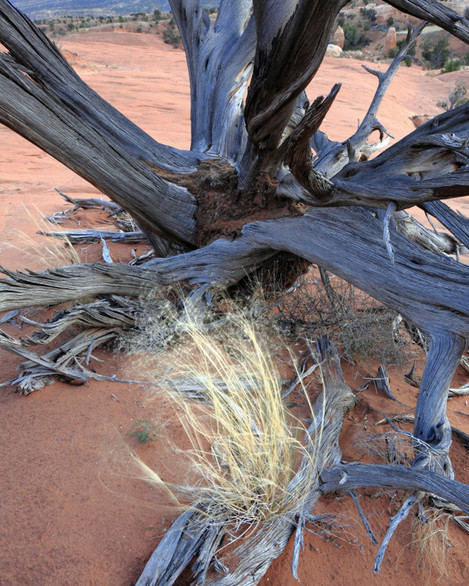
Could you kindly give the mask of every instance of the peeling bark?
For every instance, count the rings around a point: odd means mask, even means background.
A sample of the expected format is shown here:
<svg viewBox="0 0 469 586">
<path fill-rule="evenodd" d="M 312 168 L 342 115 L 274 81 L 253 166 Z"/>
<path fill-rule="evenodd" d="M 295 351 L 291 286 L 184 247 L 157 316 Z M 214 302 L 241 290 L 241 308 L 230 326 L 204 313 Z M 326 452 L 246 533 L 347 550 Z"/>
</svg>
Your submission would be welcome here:
<svg viewBox="0 0 469 586">
<path fill-rule="evenodd" d="M 342 7 L 347 3 L 343 0 L 309 2 L 302 0 L 290 0 L 281 2 L 273 0 L 255 0 L 253 4 L 257 36 L 257 43 L 252 82 L 249 87 L 245 110 L 246 124 L 250 140 L 255 148 L 257 160 L 255 168 L 259 171 L 269 170 L 275 158 L 275 154 L 285 129 L 294 111 L 298 97 L 316 73 L 324 56 L 336 17 Z"/>
<path fill-rule="evenodd" d="M 222 0 L 215 25 L 211 23 L 210 19 L 198 0 L 172 0 L 170 4 L 184 43 L 191 86 L 191 131 L 192 139 L 191 148 L 196 151 L 208 153 L 213 156 L 226 157 L 235 164 L 246 149 L 247 136 L 244 124 L 243 105 L 243 98 L 252 69 L 256 39 L 254 22 L 247 24 L 250 14 L 251 2 L 247 0 Z"/>
</svg>

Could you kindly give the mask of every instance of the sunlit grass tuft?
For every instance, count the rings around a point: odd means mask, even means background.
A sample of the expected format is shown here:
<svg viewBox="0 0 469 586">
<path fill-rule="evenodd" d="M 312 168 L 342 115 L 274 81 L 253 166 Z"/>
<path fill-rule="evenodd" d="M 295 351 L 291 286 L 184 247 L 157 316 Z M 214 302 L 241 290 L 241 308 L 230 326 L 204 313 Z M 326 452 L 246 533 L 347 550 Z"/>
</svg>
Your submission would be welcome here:
<svg viewBox="0 0 469 586">
<path fill-rule="evenodd" d="M 448 527 L 451 517 L 445 511 L 432 507 L 425 510 L 425 518 L 416 518 L 413 528 L 413 543 L 417 551 L 420 569 L 424 572 L 430 574 L 435 574 L 435 578 L 441 578 L 445 576 L 447 572 L 448 552 L 451 546 L 453 545 L 448 536 Z"/>
<path fill-rule="evenodd" d="M 254 323 L 240 314 L 230 314 L 222 333 L 210 333 L 185 313 L 185 343 L 171 353 L 171 362 L 178 365 L 166 379 L 166 385 L 174 402 L 175 411 L 190 443 L 190 449 L 183 450 L 190 463 L 190 481 L 183 486 L 171 487 L 174 492 L 189 503 L 204 503 L 204 512 L 216 520 L 217 516 L 237 526 L 248 524 L 252 527 L 275 518 L 293 515 L 301 510 L 318 474 L 318 446 L 322 429 L 318 430 L 314 438 L 309 435 L 306 426 L 289 412 L 282 399 L 282 380 L 276 367 L 270 346 L 264 336 L 258 333 Z M 196 388 L 201 401 L 187 400 L 187 387 Z M 306 400 L 310 408 L 310 416 L 314 417 L 309 399 L 305 392 Z M 155 481 L 160 482 L 160 477 L 155 472 Z M 152 475 L 145 466 L 145 475 Z M 186 352 L 188 344 L 192 352 Z"/>
</svg>

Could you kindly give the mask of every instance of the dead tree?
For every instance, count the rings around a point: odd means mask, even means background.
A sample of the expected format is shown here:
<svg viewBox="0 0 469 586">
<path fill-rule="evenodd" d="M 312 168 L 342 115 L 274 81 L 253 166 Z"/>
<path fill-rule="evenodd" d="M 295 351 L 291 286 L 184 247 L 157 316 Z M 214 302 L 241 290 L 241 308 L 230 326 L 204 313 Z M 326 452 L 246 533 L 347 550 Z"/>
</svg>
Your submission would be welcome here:
<svg viewBox="0 0 469 586">
<path fill-rule="evenodd" d="M 420 226 L 418 239 L 405 227 L 406 209 L 416 204 L 441 221 L 454 236 L 453 243 L 469 247 L 468 219 L 453 213 L 441 200 L 469 194 L 469 103 L 436 117 L 370 160 L 370 153 L 386 146 L 386 131 L 378 120 L 378 107 L 393 75 L 422 28 L 409 31 L 407 40 L 386 72 L 369 71 L 379 79 L 376 94 L 358 130 L 346 142 L 331 142 L 319 127 L 341 87 L 335 84 L 329 95 L 309 102 L 304 92 L 321 65 L 336 18 L 348 0 L 222 0 L 215 24 L 196 0 L 169 1 L 184 43 L 191 86 L 191 151 L 182 151 L 156 142 L 91 90 L 70 67 L 52 42 L 6 0 L 0 0 L 0 42 L 8 51 L 0 54 L 0 121 L 40 147 L 101 190 L 132 216 L 155 247 L 158 257 L 141 266 L 87 264 L 36 273 L 7 273 L 0 283 L 0 310 L 10 310 L 35 305 L 49 305 L 100 294 L 136 296 L 150 287 L 185 281 L 199 293 L 230 286 L 285 252 L 329 270 L 394 309 L 426 334 L 430 347 L 420 390 L 415 420 L 416 457 L 414 467 L 401 472 L 387 467 L 364 477 L 357 464 L 337 466 L 337 457 L 322 477 L 322 492 L 371 485 L 437 492 L 438 478 L 445 497 L 466 508 L 468 489 L 454 483 L 448 452 L 452 433 L 445 413 L 448 385 L 469 338 L 469 269 L 447 255 L 438 254 L 439 243 Z M 467 43 L 469 39 L 469 21 L 436 0 L 391 0 L 387 3 L 404 12 L 437 25 Z M 0 345 L 30 358 L 13 340 L 3 334 Z M 376 131 L 380 140 L 372 146 L 367 140 Z M 250 583 L 245 576 L 235 583 Z"/>
</svg>

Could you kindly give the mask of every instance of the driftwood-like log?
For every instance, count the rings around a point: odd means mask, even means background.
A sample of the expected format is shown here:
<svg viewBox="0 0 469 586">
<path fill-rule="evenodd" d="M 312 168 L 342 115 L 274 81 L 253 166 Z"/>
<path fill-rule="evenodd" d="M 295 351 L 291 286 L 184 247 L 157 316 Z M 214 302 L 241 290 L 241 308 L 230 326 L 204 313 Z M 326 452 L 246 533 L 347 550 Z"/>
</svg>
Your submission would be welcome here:
<svg viewBox="0 0 469 586">
<path fill-rule="evenodd" d="M 158 274 L 140 267 L 115 264 L 107 264 L 96 263 L 92 264 L 73 265 L 47 272 L 37 273 L 15 273 L 2 269 L 11 278 L 3 281 L 4 302 L 0 302 L 0 311 L 7 310 L 11 303 L 18 307 L 45 306 L 54 305 L 88 297 L 94 297 L 101 294 L 108 294 L 138 296 L 146 293 L 161 284 Z M 169 284 L 170 280 L 162 280 Z M 17 302 L 12 302 L 15 297 Z M 8 299 L 11 294 L 12 298 Z"/>
<path fill-rule="evenodd" d="M 212 288 L 229 287 L 284 252 L 323 266 L 398 311 L 430 338 L 430 349 L 419 396 L 415 422 L 416 461 L 413 468 L 339 465 L 338 434 L 350 396 L 328 390 L 330 397 L 317 404 L 326 411 L 320 449 L 323 473 L 292 518 L 274 520 L 256 532 L 253 540 L 236 548 L 238 567 L 231 567 L 213 582 L 226 585 L 254 583 L 283 548 L 296 526 L 293 570 L 294 574 L 308 511 L 322 492 L 372 485 L 431 492 L 467 508 L 467 488 L 431 471 L 436 469 L 451 477 L 451 466 L 447 454 L 450 438 L 444 409 L 449 381 L 469 337 L 468 267 L 431 251 L 441 245 L 433 239 L 427 251 L 396 230 L 391 218 L 402 219 L 401 211 L 416 203 L 435 216 L 467 247 L 467 223 L 438 200 L 469 194 L 469 104 L 439 116 L 369 161 L 362 161 L 385 142 L 385 130 L 377 119 L 377 108 L 395 71 L 420 30 L 412 30 L 387 73 L 371 72 L 379 78 L 377 93 L 361 126 L 347 142 L 332 144 L 318 128 L 324 102 L 310 109 L 304 91 L 321 64 L 335 19 L 348 0 L 253 0 L 253 17 L 249 0 L 223 0 L 214 26 L 197 0 L 170 0 L 185 45 L 191 85 L 192 149 L 191 153 L 160 145 L 126 119 L 84 84 L 50 41 L 7 0 L 0 0 L 0 42 L 10 53 L 0 53 L 0 121 L 70 167 L 127 211 L 156 248 L 167 254 L 178 244 L 187 251 L 198 246 L 211 219 L 223 224 L 223 187 L 215 193 L 210 189 L 224 177 L 203 178 L 203 169 L 190 178 L 180 176 L 196 170 L 199 161 L 216 156 L 239 171 L 240 190 L 228 201 L 241 210 L 239 230 L 198 250 L 148 262 L 144 268 L 93 264 L 25 274 L 5 271 L 7 278 L 0 281 L 0 310 L 55 304 L 104 293 L 138 296 L 155 287 L 165 287 L 181 281 L 200 286 L 193 298 L 199 299 Z M 197 554 L 195 574 L 201 579 L 211 579 L 211 562 L 224 533 L 223 526 L 208 526 L 206 517 L 196 512 L 183 518 L 162 549 L 169 555 L 156 560 L 166 583 Z M 54 351 L 42 357 L 28 351 L 6 334 L 0 333 L 1 345 L 30 359 L 27 365 L 31 376 L 40 372 L 81 380 L 87 375 L 84 364 L 78 377 L 75 359 L 92 351 L 84 331 L 62 357 Z M 435 0 L 389 0 L 388 4 L 440 26 L 468 43 L 469 21 Z M 306 210 L 301 206 L 285 207 L 285 217 L 279 219 L 273 181 L 282 181 L 276 194 L 317 207 Z M 266 187 L 266 210 L 274 220 L 248 223 L 264 193 Z M 314 160 L 304 138 L 317 129 L 312 141 L 317 154 Z M 381 143 L 367 147 L 368 136 L 377 129 Z M 96 340 L 107 334 L 97 325 Z M 244 107 L 242 97 L 251 78 Z M 218 561 L 219 570 L 230 562 Z M 225 189 L 232 196 L 232 181 Z"/>
<path fill-rule="evenodd" d="M 382 241 L 381 222 L 367 211 L 356 208 L 347 211 L 348 223 L 344 224 L 341 210 L 313 209 L 302 217 L 249 224 L 243 230 L 243 235 L 232 242 L 221 239 L 202 249 L 167 259 L 150 260 L 144 267 L 105 266 L 98 264 L 73 266 L 39 273 L 23 274 L 4 271 L 10 278 L 0 281 L 0 311 L 36 305 L 60 303 L 75 299 L 83 290 L 83 296 L 103 293 L 130 294 L 139 295 L 148 288 L 168 285 L 176 281 L 186 280 L 190 283 L 226 287 L 236 283 L 249 272 L 254 270 L 279 251 L 290 252 L 320 265 L 345 279 L 396 310 L 426 333 L 448 331 L 465 338 L 469 338 L 469 309 L 467 303 L 467 288 L 469 284 L 469 271 L 467 267 L 448 258 L 430 253 L 392 230 L 391 237 L 395 253 L 395 264 L 390 263 L 387 251 Z M 368 259 L 367 265 L 362 264 L 365 253 Z M 331 249 L 341 252 L 331 256 Z"/>
<path fill-rule="evenodd" d="M 51 237 L 67 241 L 73 244 L 99 242 L 102 240 L 109 240 L 113 242 L 130 243 L 138 243 L 146 240 L 144 233 L 139 231 L 129 232 L 111 232 L 96 230 L 73 230 L 71 231 L 56 231 L 48 232 L 40 231 L 39 233 L 45 236 Z"/>
<path fill-rule="evenodd" d="M 421 491 L 436 495 L 456 505 L 462 510 L 469 514 L 469 486 L 429 470 L 422 470 L 401 465 L 378 465 L 351 463 L 343 464 L 324 470 L 321 474 L 320 488 L 324 494 L 335 492 L 348 492 L 352 490 L 369 487 L 398 490 L 413 491 Z"/>
</svg>

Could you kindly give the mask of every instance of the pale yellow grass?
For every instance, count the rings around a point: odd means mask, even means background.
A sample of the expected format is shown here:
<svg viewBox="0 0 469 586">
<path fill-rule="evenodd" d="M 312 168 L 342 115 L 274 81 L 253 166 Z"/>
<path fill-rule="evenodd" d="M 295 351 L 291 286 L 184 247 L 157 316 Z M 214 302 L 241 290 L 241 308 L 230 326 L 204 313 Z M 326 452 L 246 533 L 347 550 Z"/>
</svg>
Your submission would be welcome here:
<svg viewBox="0 0 469 586">
<path fill-rule="evenodd" d="M 42 270 L 51 269 L 74 264 L 80 264 L 81 260 L 78 253 L 66 236 L 60 241 L 53 238 L 44 237 L 43 245 L 38 242 L 25 232 L 17 230 L 17 244 L 5 243 L 5 245 L 18 251 L 23 267 L 28 267 L 28 262 L 35 268 Z M 51 227 L 44 215 L 36 206 L 29 207 L 23 206 L 24 212 L 38 232 L 49 232 Z"/>
<path fill-rule="evenodd" d="M 448 536 L 448 525 L 452 516 L 442 510 L 432 507 L 425 510 L 425 514 L 426 518 L 423 520 L 416 518 L 413 527 L 413 535 L 414 537 L 412 542 L 418 553 L 419 567 L 423 574 L 427 574 L 432 579 L 438 580 L 444 578 L 447 573 L 448 551 L 453 544 Z"/>
<path fill-rule="evenodd" d="M 281 516 L 292 516 L 302 508 L 318 473 L 318 459 L 317 448 L 323 428 L 318 429 L 314 437 L 310 437 L 305 425 L 288 411 L 282 399 L 282 382 L 274 361 L 271 348 L 264 334 L 257 331 L 255 323 L 239 314 L 230 314 L 222 333 L 210 334 L 185 312 L 185 342 L 177 349 L 171 351 L 172 375 L 166 380 L 176 413 L 190 443 L 190 449 L 179 455 L 189 459 L 191 469 L 190 481 L 182 486 L 165 485 L 165 490 L 171 489 L 175 502 L 181 499 L 196 507 L 203 503 L 206 514 L 237 526 L 247 524 L 251 527 Z M 188 383 L 196 387 L 203 401 L 188 400 L 185 394 Z M 163 481 L 156 472 L 143 465 L 144 475 L 153 483 L 162 485 Z M 309 398 L 305 392 L 310 417 L 314 417 Z M 301 463 L 301 474 L 294 477 Z M 192 352 L 187 352 L 188 344 Z"/>
</svg>

